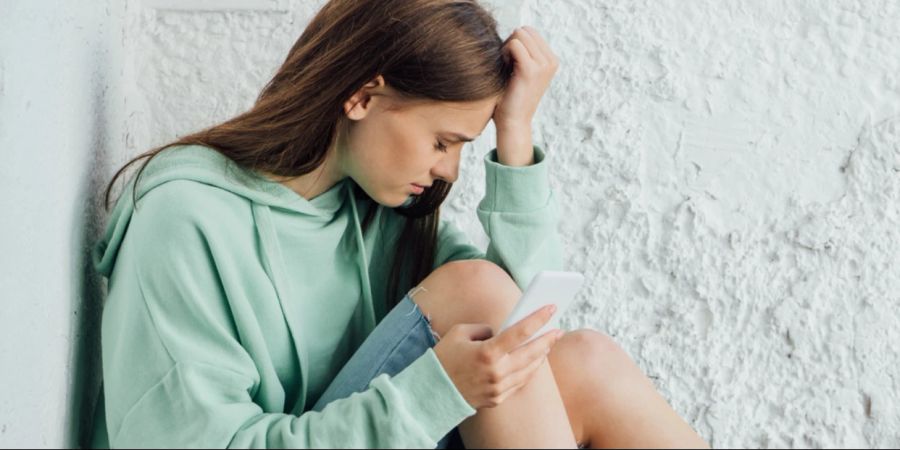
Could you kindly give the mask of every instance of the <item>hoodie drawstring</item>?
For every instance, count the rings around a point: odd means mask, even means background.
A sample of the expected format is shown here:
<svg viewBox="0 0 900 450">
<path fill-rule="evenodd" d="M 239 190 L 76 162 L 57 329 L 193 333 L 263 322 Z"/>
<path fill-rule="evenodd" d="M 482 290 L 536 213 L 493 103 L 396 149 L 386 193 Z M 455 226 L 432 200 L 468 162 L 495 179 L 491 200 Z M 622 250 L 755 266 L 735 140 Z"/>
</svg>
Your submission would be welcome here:
<svg viewBox="0 0 900 450">
<path fill-rule="evenodd" d="M 290 299 L 295 298 L 287 281 L 287 276 L 284 272 L 285 265 L 277 235 L 273 222 L 271 208 L 267 205 L 253 202 L 252 209 L 261 245 L 261 259 L 265 270 L 269 275 L 279 297 L 282 310 L 286 317 L 298 317 L 290 309 Z M 346 187 L 353 214 L 355 241 L 358 247 L 357 264 L 361 278 L 363 299 L 363 328 L 369 332 L 375 328 L 376 322 L 371 284 L 368 269 L 368 253 L 363 236 L 357 207 L 351 186 Z M 302 341 L 302 331 L 291 328 L 290 332 L 299 356 L 301 368 L 301 387 L 300 392 L 306 392 L 308 379 L 308 356 Z M 287 321 L 289 328 L 292 321 Z"/>
<path fill-rule="evenodd" d="M 362 281 L 362 291 L 364 298 L 364 303 L 365 309 L 364 313 L 365 329 L 370 331 L 374 329 L 376 325 L 376 321 L 374 309 L 374 303 L 371 291 L 372 291 L 368 268 L 368 254 L 363 236 L 356 203 L 352 185 L 347 184 L 346 191 L 352 208 L 356 239 L 359 250 L 357 254 L 357 262 Z"/>
<path fill-rule="evenodd" d="M 287 317 L 297 317 L 290 309 L 290 299 L 295 298 L 290 290 L 290 285 L 284 272 L 284 260 L 281 253 L 281 249 L 272 219 L 270 206 L 253 202 L 252 211 L 261 243 L 261 260 L 265 270 L 269 275 L 278 296 L 282 312 Z M 291 320 L 286 320 L 294 345 L 298 353 L 301 374 L 300 379 L 300 398 L 297 402 L 297 406 L 303 406 L 306 400 L 306 393 L 308 389 L 309 367 L 307 350 L 302 338 L 302 330 L 296 329 Z"/>
</svg>

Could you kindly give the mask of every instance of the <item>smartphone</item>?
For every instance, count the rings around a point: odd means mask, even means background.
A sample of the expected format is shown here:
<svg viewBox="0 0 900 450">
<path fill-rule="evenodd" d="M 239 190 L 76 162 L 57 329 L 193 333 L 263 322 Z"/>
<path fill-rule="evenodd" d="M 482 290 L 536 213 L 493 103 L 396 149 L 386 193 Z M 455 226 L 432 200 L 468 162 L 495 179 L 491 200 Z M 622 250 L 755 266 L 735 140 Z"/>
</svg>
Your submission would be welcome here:
<svg viewBox="0 0 900 450">
<path fill-rule="evenodd" d="M 532 280 L 511 313 L 501 327 L 498 334 L 539 309 L 549 304 L 554 304 L 558 307 L 550 320 L 539 330 L 530 337 L 523 345 L 551 330 L 559 327 L 559 318 L 571 305 L 576 295 L 581 288 L 584 280 L 583 275 L 577 272 L 561 271 L 540 271 Z"/>
</svg>

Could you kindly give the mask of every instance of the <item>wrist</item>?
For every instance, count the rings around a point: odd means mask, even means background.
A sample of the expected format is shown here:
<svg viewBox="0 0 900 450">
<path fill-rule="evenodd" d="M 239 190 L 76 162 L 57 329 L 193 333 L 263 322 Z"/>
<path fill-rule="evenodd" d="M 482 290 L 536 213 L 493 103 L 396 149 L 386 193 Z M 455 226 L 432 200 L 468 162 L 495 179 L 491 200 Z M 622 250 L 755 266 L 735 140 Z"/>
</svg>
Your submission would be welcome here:
<svg viewBox="0 0 900 450">
<path fill-rule="evenodd" d="M 527 133 L 530 137 L 531 131 L 531 121 L 517 120 L 519 119 L 503 120 L 494 120 L 496 132 L 499 133 Z"/>
<path fill-rule="evenodd" d="M 520 124 L 513 125 L 509 124 L 497 129 L 497 161 L 502 165 L 518 167 L 532 165 L 534 162 L 534 157 L 531 128 L 530 124 Z"/>
</svg>

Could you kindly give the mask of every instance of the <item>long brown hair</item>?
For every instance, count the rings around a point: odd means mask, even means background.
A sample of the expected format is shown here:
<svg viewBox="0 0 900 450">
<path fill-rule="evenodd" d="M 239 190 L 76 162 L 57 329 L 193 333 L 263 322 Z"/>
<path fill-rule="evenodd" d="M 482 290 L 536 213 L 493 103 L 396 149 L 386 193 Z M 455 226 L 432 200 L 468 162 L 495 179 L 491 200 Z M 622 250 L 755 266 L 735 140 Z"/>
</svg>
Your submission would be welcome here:
<svg viewBox="0 0 900 450">
<path fill-rule="evenodd" d="M 456 102 L 477 101 L 501 94 L 506 88 L 512 73 L 512 63 L 502 52 L 504 41 L 498 36 L 496 20 L 475 0 L 329 0 L 309 23 L 272 79 L 264 86 L 255 103 L 249 110 L 225 122 L 180 138 L 173 142 L 150 150 L 129 161 L 114 175 L 105 192 L 106 209 L 110 208 L 110 191 L 117 178 L 133 163 L 148 157 L 137 173 L 137 180 L 152 157 L 168 147 L 197 144 L 215 149 L 242 167 L 266 172 L 282 177 L 296 177 L 309 173 L 321 165 L 347 119 L 343 112 L 342 104 L 367 82 L 381 74 L 386 83 L 406 99 Z M 398 302 L 400 273 L 407 273 L 413 286 L 430 274 L 434 261 L 440 207 L 453 185 L 437 179 L 433 185 L 406 207 L 393 208 L 407 219 L 398 240 L 386 294 L 389 310 Z M 376 211 L 374 207 L 369 209 L 362 223 L 364 233 Z M 356 195 L 368 196 L 353 182 Z"/>
</svg>

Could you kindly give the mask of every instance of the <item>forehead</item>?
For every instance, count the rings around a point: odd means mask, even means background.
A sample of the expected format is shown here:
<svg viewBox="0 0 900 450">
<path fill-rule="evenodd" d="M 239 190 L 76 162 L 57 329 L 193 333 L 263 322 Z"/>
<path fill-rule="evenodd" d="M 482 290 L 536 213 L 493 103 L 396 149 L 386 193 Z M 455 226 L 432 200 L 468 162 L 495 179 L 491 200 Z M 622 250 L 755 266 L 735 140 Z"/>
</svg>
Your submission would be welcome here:
<svg viewBox="0 0 900 450">
<path fill-rule="evenodd" d="M 488 98 L 488 99 L 466 102 L 452 102 L 430 101 L 419 102 L 411 107 L 408 112 L 426 123 L 436 131 L 454 132 L 472 136 L 480 134 L 492 117 L 498 98 Z"/>
</svg>

